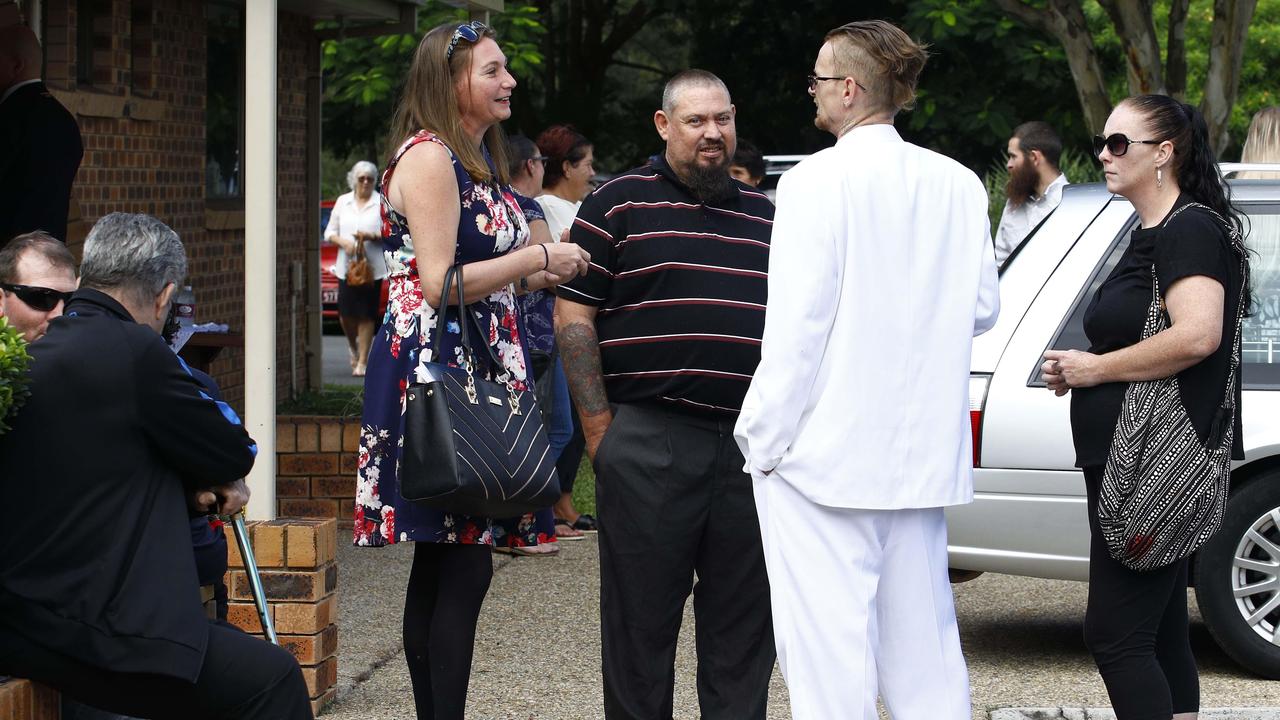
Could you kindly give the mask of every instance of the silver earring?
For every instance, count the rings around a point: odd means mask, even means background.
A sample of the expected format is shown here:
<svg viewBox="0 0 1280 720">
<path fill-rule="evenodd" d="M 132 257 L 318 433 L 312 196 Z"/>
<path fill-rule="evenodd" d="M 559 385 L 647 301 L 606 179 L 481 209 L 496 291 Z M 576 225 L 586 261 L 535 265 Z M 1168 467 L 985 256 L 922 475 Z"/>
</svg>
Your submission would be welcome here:
<svg viewBox="0 0 1280 720">
<path fill-rule="evenodd" d="M 1156 176 L 1156 181 L 1158 189 L 1163 187 L 1162 168 L 1157 167 Z"/>
</svg>

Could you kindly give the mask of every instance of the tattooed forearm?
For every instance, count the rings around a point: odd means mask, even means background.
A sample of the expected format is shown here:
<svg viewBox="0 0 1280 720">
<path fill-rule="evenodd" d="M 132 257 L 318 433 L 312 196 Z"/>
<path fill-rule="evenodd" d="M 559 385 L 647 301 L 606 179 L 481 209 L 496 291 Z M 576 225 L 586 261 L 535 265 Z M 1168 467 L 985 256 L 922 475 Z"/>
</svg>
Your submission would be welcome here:
<svg viewBox="0 0 1280 720">
<path fill-rule="evenodd" d="M 585 417 L 606 413 L 610 410 L 605 390 L 596 331 L 592 325 L 579 321 L 573 321 L 556 328 L 556 338 L 571 392 L 580 414 Z"/>
</svg>

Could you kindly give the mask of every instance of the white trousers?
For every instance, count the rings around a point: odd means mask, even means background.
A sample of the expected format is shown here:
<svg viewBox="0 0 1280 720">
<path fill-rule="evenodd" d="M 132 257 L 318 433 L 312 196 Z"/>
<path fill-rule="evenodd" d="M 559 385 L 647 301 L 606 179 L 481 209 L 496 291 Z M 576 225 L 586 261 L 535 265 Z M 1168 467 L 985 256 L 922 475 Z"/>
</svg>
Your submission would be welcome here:
<svg viewBox="0 0 1280 720">
<path fill-rule="evenodd" d="M 753 479 L 769 581 L 778 658 L 789 690 L 793 720 L 877 720 L 876 697 L 880 697 L 894 720 L 971 720 L 968 674 L 960 645 L 948 572 L 945 517 L 942 509 L 872 510 L 825 507 L 812 502 L 775 473 Z"/>
</svg>

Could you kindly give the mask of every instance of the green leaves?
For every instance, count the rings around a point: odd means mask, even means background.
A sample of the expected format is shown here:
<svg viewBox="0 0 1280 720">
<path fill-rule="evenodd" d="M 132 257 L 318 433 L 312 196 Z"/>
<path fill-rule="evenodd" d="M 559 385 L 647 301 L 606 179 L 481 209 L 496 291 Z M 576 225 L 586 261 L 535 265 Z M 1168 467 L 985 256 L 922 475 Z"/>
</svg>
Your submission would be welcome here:
<svg viewBox="0 0 1280 720">
<path fill-rule="evenodd" d="M 29 395 L 27 387 L 27 371 L 30 357 L 27 353 L 25 340 L 4 318 L 0 316 L 0 434 L 7 432 L 9 428 L 7 422 L 25 402 Z"/>
</svg>

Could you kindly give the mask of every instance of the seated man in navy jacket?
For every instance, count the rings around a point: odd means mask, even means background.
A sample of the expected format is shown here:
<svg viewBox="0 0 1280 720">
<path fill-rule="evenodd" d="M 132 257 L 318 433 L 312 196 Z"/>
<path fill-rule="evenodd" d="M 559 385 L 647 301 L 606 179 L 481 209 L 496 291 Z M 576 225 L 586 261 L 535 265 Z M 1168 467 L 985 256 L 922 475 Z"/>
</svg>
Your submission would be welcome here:
<svg viewBox="0 0 1280 720">
<path fill-rule="evenodd" d="M 189 525 L 189 512 L 237 512 L 249 496 L 242 479 L 253 464 L 256 447 L 230 408 L 211 399 L 159 337 L 176 285 L 186 274 L 185 253 L 176 233 L 153 217 L 115 213 L 100 219 L 85 241 L 80 287 L 46 335 L 31 346 L 30 398 L 0 440 L 0 501 L 12 510 L 0 529 L 0 673 L 38 680 L 75 699 L 109 711 L 147 718 L 312 718 L 301 670 L 288 652 L 226 626 L 209 622 L 202 609 Z"/>
</svg>

